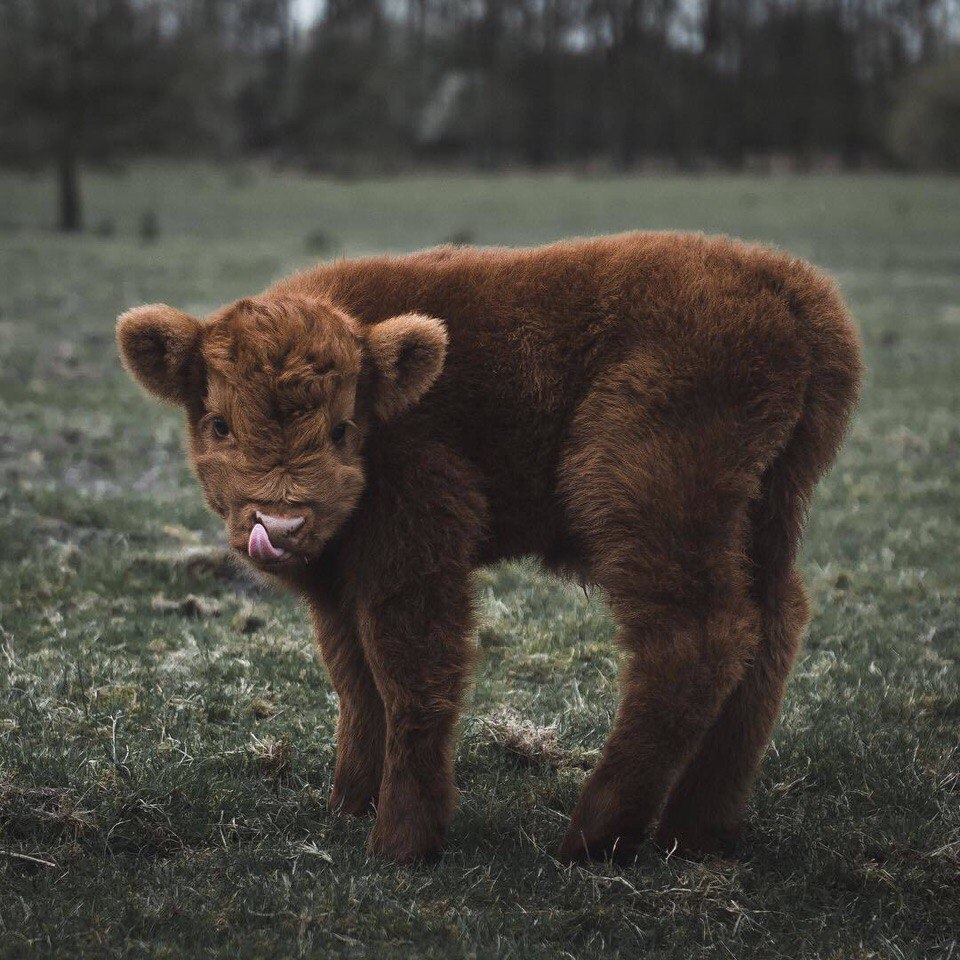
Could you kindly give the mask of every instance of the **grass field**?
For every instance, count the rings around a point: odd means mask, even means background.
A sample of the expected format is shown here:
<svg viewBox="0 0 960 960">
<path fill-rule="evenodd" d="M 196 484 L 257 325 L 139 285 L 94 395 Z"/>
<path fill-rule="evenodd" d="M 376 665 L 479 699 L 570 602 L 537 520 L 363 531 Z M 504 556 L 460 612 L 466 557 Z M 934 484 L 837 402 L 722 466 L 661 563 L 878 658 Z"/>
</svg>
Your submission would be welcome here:
<svg viewBox="0 0 960 960">
<path fill-rule="evenodd" d="M 53 196 L 48 180 L 0 177 L 0 956 L 324 957 L 695 957 L 952 958 L 960 952 L 960 181 L 891 178 L 689 179 L 458 178 L 346 183 L 275 177 L 263 171 L 136 167 L 122 177 L 85 179 L 89 234 L 66 238 L 51 232 Z M 444 857 L 435 865 L 402 868 L 366 858 L 367 823 L 333 818 L 325 810 L 334 756 L 335 699 L 312 650 L 307 624 L 289 598 L 262 591 L 223 560 L 219 526 L 206 513 L 182 458 L 178 416 L 151 405 L 121 373 L 113 344 L 113 318 L 126 306 L 160 299 L 202 313 L 318 256 L 416 248 L 454 237 L 479 243 L 530 243 L 572 234 L 673 227 L 730 233 L 780 244 L 835 272 L 862 327 L 869 371 L 862 407 L 842 459 L 818 492 L 803 556 L 815 614 L 755 796 L 740 860 L 690 863 L 646 849 L 632 867 L 563 868 L 553 857 L 588 762 L 605 737 L 615 702 L 616 655 L 602 602 L 517 563 L 483 572 L 477 579 L 484 661 L 463 724 L 458 752 L 459 810 Z"/>
</svg>

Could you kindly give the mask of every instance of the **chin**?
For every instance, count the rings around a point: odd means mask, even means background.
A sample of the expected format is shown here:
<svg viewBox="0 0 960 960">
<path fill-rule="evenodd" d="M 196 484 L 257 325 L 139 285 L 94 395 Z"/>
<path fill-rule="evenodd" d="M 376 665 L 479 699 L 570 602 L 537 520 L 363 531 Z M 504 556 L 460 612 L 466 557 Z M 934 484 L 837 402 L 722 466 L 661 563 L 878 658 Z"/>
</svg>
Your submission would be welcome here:
<svg viewBox="0 0 960 960">
<path fill-rule="evenodd" d="M 279 574 L 285 570 L 289 570 L 302 565 L 304 561 L 300 558 L 290 556 L 279 560 L 269 561 L 254 559 L 245 554 L 245 558 L 250 566 L 261 573 L 268 574 Z"/>
</svg>

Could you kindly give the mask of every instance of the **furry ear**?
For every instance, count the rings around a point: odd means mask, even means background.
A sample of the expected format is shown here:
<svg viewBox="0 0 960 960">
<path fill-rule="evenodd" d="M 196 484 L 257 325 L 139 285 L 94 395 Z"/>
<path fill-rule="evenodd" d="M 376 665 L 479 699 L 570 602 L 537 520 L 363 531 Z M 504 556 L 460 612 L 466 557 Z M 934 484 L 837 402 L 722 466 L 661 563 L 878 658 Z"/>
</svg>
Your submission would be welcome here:
<svg viewBox="0 0 960 960">
<path fill-rule="evenodd" d="M 164 304 L 151 304 L 132 309 L 120 316 L 117 326 L 117 338 L 123 362 L 136 381 L 148 391 L 163 401 L 183 405 L 188 403 L 196 389 L 199 338 L 202 326 L 198 319 Z"/>
<path fill-rule="evenodd" d="M 371 384 L 373 412 L 382 421 L 389 420 L 413 405 L 429 390 L 441 372 L 445 358 L 448 339 L 446 329 L 442 321 L 419 314 L 405 314 L 382 321 L 368 328 L 363 333 L 366 356 L 372 369 Z"/>
</svg>

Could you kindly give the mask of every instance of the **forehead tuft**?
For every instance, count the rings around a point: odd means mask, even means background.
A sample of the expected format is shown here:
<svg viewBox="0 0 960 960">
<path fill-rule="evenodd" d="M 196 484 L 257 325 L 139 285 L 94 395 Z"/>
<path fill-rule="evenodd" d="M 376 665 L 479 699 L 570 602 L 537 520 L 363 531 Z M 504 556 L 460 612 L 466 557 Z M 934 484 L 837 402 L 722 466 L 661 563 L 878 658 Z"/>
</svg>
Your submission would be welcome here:
<svg viewBox="0 0 960 960">
<path fill-rule="evenodd" d="M 355 380 L 360 370 L 360 346 L 352 321 L 327 303 L 294 298 L 270 297 L 240 300 L 212 319 L 205 330 L 203 352 L 212 380 L 219 379 L 240 393 L 253 394 L 269 402 L 280 416 L 330 401 L 341 385 Z"/>
<path fill-rule="evenodd" d="M 278 374 L 287 367 L 301 363 L 316 365 L 319 373 L 338 369 L 345 374 L 355 365 L 359 368 L 359 341 L 351 320 L 327 303 L 284 297 L 240 300 L 212 320 L 208 328 L 204 350 L 206 361 L 226 372 L 232 366 L 247 374 L 270 370 Z"/>
</svg>

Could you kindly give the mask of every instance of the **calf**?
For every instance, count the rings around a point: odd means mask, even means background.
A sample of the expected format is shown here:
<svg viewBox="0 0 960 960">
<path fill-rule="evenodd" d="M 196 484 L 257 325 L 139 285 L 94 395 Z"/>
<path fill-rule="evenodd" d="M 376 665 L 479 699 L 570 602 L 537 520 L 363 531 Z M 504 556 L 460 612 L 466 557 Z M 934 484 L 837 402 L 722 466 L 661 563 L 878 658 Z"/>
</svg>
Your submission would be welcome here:
<svg viewBox="0 0 960 960">
<path fill-rule="evenodd" d="M 753 774 L 771 733 L 808 611 L 795 556 L 812 488 L 834 459 L 857 396 L 861 372 L 857 335 L 833 283 L 800 260 L 763 249 L 697 235 L 634 233 L 531 249 L 436 249 L 408 256 L 341 261 L 295 275 L 201 320 L 164 305 L 141 306 L 120 317 L 117 336 L 126 367 L 148 391 L 185 409 L 191 460 L 211 509 L 223 517 L 232 549 L 297 592 L 306 604 L 340 705 L 331 810 L 354 814 L 377 810 L 370 849 L 401 862 L 438 852 L 454 810 L 454 733 L 475 655 L 471 572 L 479 565 L 531 554 L 552 570 L 599 585 L 608 600 L 624 655 L 620 704 L 601 758 L 583 788 L 560 852 L 561 858 L 631 857 L 655 820 L 659 842 L 694 853 L 722 849 L 738 835 Z"/>
</svg>

